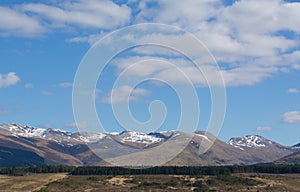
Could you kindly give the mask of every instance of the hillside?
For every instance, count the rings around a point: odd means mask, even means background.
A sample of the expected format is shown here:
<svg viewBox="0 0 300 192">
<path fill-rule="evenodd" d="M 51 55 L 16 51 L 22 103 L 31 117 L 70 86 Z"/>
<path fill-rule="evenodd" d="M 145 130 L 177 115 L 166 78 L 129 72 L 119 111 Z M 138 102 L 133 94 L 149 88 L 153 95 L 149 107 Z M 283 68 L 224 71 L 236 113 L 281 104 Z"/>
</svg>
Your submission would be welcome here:
<svg viewBox="0 0 300 192">
<path fill-rule="evenodd" d="M 219 165 L 239 165 L 271 162 L 296 152 L 298 149 L 295 147 L 286 147 L 257 135 L 233 138 L 228 142 L 221 141 L 213 136 L 204 132 L 198 131 L 192 134 L 175 131 L 167 131 L 147 134 L 129 131 L 118 133 L 72 133 L 57 129 L 46 129 L 38 128 L 16 124 L 2 124 L 0 127 L 0 147 L 1 166 L 42 165 L 40 164 L 55 165 L 61 164 L 68 165 L 84 166 L 93 165 L 109 165 L 93 152 L 100 154 L 111 162 L 115 162 L 119 165 L 123 162 L 130 162 L 132 166 L 142 166 L 147 162 L 152 163 L 152 159 L 158 159 L 166 154 L 171 150 L 177 150 L 184 144 L 186 139 L 192 138 L 184 150 L 165 165 L 192 166 Z M 203 154 L 198 154 L 202 146 L 209 145 L 215 140 L 213 146 Z M 150 149 L 156 149 L 160 149 L 154 158 Z M 144 157 L 145 161 L 141 162 L 139 157 Z M 89 148 L 93 147 L 93 151 Z"/>
</svg>

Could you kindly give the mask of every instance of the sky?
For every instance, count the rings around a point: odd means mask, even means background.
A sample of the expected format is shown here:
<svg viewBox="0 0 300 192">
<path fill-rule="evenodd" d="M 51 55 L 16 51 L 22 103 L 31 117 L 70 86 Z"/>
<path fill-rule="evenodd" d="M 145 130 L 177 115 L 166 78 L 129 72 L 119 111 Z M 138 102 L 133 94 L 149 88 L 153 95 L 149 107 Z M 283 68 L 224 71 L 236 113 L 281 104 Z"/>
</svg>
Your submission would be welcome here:
<svg viewBox="0 0 300 192">
<path fill-rule="evenodd" d="M 87 53 L 97 41 L 114 31 L 132 25 L 146 23 L 159 23 L 178 27 L 200 40 L 208 49 L 215 59 L 219 68 L 208 68 L 212 74 L 217 70 L 224 80 L 226 92 L 226 111 L 223 125 L 220 131 L 219 138 L 226 141 L 233 137 L 248 135 L 260 135 L 285 145 L 292 145 L 300 142 L 300 43 L 300 2 L 277 0 L 242 0 L 238 1 L 210 0 L 196 1 L 192 0 L 182 1 L 117 0 L 113 1 L 100 0 L 72 1 L 36 1 L 2 0 L 0 4 L 0 123 L 16 123 L 47 128 L 58 128 L 70 131 L 76 131 L 78 126 L 83 131 L 90 126 L 88 121 L 78 121 L 76 126 L 72 105 L 72 91 L 77 70 Z M 164 79 L 172 85 L 186 85 L 173 70 L 180 69 L 194 85 L 198 97 L 200 112 L 198 130 L 206 130 L 211 114 L 212 100 L 209 87 L 203 80 L 203 76 L 193 69 L 190 62 L 176 51 L 153 45 L 147 45 L 126 50 L 108 62 L 107 66 L 99 78 L 95 90 L 80 93 L 84 95 L 92 95 L 97 113 L 106 131 L 120 131 L 124 129 L 114 116 L 112 106 L 121 106 L 129 100 L 130 109 L 134 118 L 141 122 L 146 122 L 152 117 L 149 113 L 149 105 L 152 101 L 159 100 L 164 103 L 167 112 L 165 120 L 157 130 L 174 130 L 180 121 L 181 107 L 178 95 L 169 85 L 159 82 L 143 81 L 134 88 L 125 84 L 114 87 L 114 83 L 119 76 L 135 62 L 146 61 L 130 71 L 128 79 L 133 80 L 144 75 Z M 167 39 L 177 41 L 182 48 L 190 48 L 184 36 L 175 36 L 173 40 L 168 33 L 158 33 L 150 37 L 155 41 Z M 172 67 L 156 60 L 172 62 Z M 110 99 L 113 94 L 118 96 L 114 99 Z M 215 75 L 207 74 L 213 80 Z M 198 60 L 202 59 L 200 54 Z"/>
</svg>

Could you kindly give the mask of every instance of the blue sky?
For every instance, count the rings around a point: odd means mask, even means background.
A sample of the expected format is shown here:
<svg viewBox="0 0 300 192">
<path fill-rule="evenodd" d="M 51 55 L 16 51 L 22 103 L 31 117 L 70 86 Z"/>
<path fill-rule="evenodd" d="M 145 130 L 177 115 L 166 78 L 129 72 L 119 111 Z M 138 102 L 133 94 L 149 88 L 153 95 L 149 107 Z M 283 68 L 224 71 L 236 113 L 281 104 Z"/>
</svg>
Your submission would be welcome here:
<svg viewBox="0 0 300 192">
<path fill-rule="evenodd" d="M 300 28 L 300 3 L 293 1 L 270 0 L 264 1 L 223 1 L 219 0 L 207 1 L 137 1 L 133 0 L 115 1 L 52 1 L 0 1 L 0 123 L 12 122 L 41 127 L 54 127 L 76 132 L 72 106 L 72 86 L 77 69 L 84 56 L 94 43 L 104 36 L 117 29 L 134 24 L 149 22 L 166 24 L 179 27 L 193 34 L 205 44 L 217 60 L 226 85 L 227 99 L 227 108 L 224 124 L 218 137 L 226 141 L 231 137 L 252 134 L 258 134 L 286 145 L 291 145 L 300 142 L 300 70 L 300 46 L 299 42 Z M 98 114 L 104 125 L 110 131 L 117 131 L 121 130 L 113 115 L 109 98 L 114 80 L 127 63 L 152 57 L 167 59 L 172 62 L 185 62 L 173 55 L 159 54 L 152 50 L 158 47 L 145 47 L 138 50 L 130 50 L 112 61 L 99 80 L 95 94 L 95 101 Z M 130 103 L 133 115 L 142 122 L 149 119 L 148 106 L 151 101 L 160 100 L 165 103 L 168 112 L 166 120 L 161 129 L 174 129 L 179 121 L 179 100 L 169 86 L 146 82 L 138 86 Z M 211 103 L 208 86 L 196 86 L 201 112 L 199 129 L 205 130 L 209 119 Z M 123 103 L 122 96 L 128 90 L 124 87 L 116 90 L 120 96 L 116 103 Z M 187 74 L 196 85 L 198 80 L 192 71 Z M 79 122 L 78 126 L 84 128 L 89 126 L 88 122 Z M 145 72 L 149 68 L 143 67 L 136 74 Z M 174 79 L 172 74 L 164 73 Z"/>
</svg>

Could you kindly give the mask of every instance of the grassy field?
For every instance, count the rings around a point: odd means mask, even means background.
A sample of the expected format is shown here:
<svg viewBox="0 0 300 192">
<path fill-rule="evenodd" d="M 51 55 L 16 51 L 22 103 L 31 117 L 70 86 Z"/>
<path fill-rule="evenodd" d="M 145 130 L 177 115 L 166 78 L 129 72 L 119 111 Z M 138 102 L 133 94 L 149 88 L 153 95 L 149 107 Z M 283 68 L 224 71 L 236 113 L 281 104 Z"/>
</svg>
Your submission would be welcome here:
<svg viewBox="0 0 300 192">
<path fill-rule="evenodd" d="M 0 176 L 0 191 L 27 191 L 50 192 L 63 191 L 61 192 L 81 191 L 85 192 L 114 191 L 180 191 L 258 191 L 262 192 L 265 191 L 300 191 L 300 175 L 285 175 L 257 174 L 240 174 L 228 176 L 186 176 L 164 175 L 151 175 L 105 176 L 71 176 L 64 174 L 31 174 L 33 175 L 19 176 Z"/>
<path fill-rule="evenodd" d="M 38 191 L 48 184 L 55 181 L 60 180 L 66 177 L 68 175 L 64 173 L 58 173 L 56 174 L 32 174 L 24 176 L 8 176 L 0 175 L 0 191 L 3 192 L 16 192 L 20 191 L 25 192 Z"/>
</svg>

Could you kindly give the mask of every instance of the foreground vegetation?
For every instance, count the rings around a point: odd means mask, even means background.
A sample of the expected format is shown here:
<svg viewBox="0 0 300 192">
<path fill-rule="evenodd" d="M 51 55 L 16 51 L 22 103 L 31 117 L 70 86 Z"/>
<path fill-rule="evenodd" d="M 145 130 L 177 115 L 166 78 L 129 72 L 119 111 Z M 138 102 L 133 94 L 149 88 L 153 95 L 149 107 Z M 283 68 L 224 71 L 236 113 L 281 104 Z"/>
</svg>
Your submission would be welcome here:
<svg viewBox="0 0 300 192">
<path fill-rule="evenodd" d="M 67 177 L 67 174 L 63 173 L 57 173 L 53 174 L 29 174 L 25 176 L 12 176 L 0 175 L 0 191 L 3 192 L 14 192 L 39 191 L 43 188 L 48 184 L 55 181 L 60 180 L 61 180 L 65 177 Z"/>
<path fill-rule="evenodd" d="M 168 166 L 147 168 L 133 169 L 118 167 L 78 167 L 61 165 L 57 166 L 12 167 L 8 168 L 0 168 L 0 191 L 23 191 L 49 192 L 60 191 L 87 191 L 91 192 L 95 191 L 300 191 L 300 165 L 287 165 L 259 164 L 261 165 L 237 166 L 219 166 L 197 167 L 184 167 Z"/>
<path fill-rule="evenodd" d="M 22 176 L 10 176 L 4 175 L 0 176 L 0 192 L 11 192 L 9 191 L 19 192 L 33 191 L 38 192 L 55 192 L 59 191 L 63 192 L 84 191 L 88 192 L 111 191 L 117 191 L 121 192 L 130 191 L 196 191 L 259 191 L 261 192 L 270 191 L 299 191 L 300 187 L 300 174 L 287 174 L 283 175 L 273 174 L 242 174 L 205 176 L 173 175 L 120 175 L 116 176 L 110 175 L 69 175 L 61 173 L 43 174 L 33 174 L 32 173 Z"/>
</svg>

